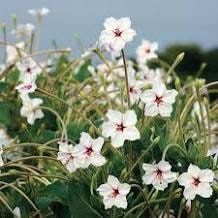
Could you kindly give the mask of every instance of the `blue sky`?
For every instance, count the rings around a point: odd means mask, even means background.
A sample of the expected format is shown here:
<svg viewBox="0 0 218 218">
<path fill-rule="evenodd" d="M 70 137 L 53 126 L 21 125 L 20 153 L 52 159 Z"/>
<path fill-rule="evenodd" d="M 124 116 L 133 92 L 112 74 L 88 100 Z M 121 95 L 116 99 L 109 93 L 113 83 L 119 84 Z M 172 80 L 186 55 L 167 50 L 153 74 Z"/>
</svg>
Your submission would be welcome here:
<svg viewBox="0 0 218 218">
<path fill-rule="evenodd" d="M 71 47 L 78 53 L 78 43 L 75 36 L 79 37 L 85 48 L 96 41 L 102 28 L 102 23 L 106 17 L 113 16 L 118 18 L 124 16 L 130 16 L 132 21 L 133 27 L 137 32 L 137 36 L 128 48 L 132 50 L 138 45 L 143 38 L 158 41 L 162 49 L 170 43 L 179 42 L 195 42 L 200 44 L 205 48 L 218 47 L 218 30 L 217 26 L 218 20 L 218 1 L 216 0 L 127 0 L 2 0 L 0 10 L 0 22 L 5 22 L 11 27 L 11 14 L 15 13 L 18 17 L 19 23 L 34 22 L 34 18 L 27 13 L 27 10 L 31 8 L 48 7 L 52 12 L 45 18 L 43 26 L 41 48 L 47 48 L 51 47 L 51 42 L 54 38 L 60 47 Z"/>
</svg>

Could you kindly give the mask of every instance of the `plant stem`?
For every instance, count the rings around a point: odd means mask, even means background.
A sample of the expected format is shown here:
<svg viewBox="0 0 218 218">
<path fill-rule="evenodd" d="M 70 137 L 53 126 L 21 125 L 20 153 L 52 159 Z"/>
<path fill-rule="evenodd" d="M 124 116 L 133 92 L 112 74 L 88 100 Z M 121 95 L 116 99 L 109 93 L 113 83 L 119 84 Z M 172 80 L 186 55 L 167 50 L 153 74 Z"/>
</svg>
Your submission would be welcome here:
<svg viewBox="0 0 218 218">
<path fill-rule="evenodd" d="M 127 96 L 128 107 L 130 110 L 131 106 L 130 97 L 129 92 L 129 88 L 128 75 L 126 62 L 123 48 L 121 51 L 124 67 L 125 75 L 126 88 Z"/>
</svg>

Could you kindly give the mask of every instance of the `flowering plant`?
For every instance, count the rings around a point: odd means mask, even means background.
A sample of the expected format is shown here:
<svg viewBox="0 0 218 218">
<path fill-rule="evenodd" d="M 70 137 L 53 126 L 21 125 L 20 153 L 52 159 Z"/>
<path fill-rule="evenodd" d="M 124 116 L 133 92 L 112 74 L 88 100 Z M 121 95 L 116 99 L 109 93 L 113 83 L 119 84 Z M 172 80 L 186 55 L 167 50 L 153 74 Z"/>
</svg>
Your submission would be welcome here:
<svg viewBox="0 0 218 218">
<path fill-rule="evenodd" d="M 132 28 L 130 18 L 107 18 L 104 23 L 104 28 L 96 45 L 77 58 L 71 58 L 69 49 L 58 49 L 41 52 L 37 51 L 38 39 L 33 40 L 34 27 L 30 24 L 15 26 L 14 34 L 18 40 L 25 40 L 16 43 L 0 42 L 6 49 L 5 60 L 0 77 L 0 145 L 1 150 L 0 169 L 0 196 L 2 217 L 43 217 L 161 217 L 206 217 L 212 211 L 211 217 L 217 217 L 217 151 L 217 105 L 210 101 L 210 93 L 217 92 L 218 81 L 207 84 L 202 79 L 180 80 L 175 67 L 182 61 L 184 54 L 179 54 L 174 63 L 170 66 L 158 57 L 158 43 L 144 40 L 137 50 L 135 61 L 128 60 L 125 54 L 125 47 L 136 37 L 136 31 Z M 30 10 L 29 13 L 37 17 L 38 23 L 49 12 L 48 8 L 39 10 Z"/>
</svg>

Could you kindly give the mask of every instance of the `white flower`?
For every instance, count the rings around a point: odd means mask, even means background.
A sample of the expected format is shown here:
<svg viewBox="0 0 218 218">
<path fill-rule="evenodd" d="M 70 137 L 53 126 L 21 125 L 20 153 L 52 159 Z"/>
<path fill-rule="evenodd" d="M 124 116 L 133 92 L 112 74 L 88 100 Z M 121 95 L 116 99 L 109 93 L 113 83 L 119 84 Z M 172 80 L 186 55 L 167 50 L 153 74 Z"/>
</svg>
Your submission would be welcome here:
<svg viewBox="0 0 218 218">
<path fill-rule="evenodd" d="M 148 59 L 149 60 L 154 58 L 158 58 L 157 57 L 156 51 L 158 50 L 158 43 L 156 42 L 152 42 L 145 40 L 143 40 L 140 46 L 139 46 L 136 51 L 137 57 L 138 64 L 139 63 L 146 63 Z"/>
<path fill-rule="evenodd" d="M 129 86 L 130 100 L 131 104 L 133 104 L 138 101 L 139 101 L 141 93 L 142 93 L 142 89 L 144 85 L 142 81 L 137 80 L 133 79 L 130 79 L 129 82 Z"/>
<path fill-rule="evenodd" d="M 101 137 L 96 138 L 98 139 L 93 139 L 88 133 L 82 132 L 81 134 L 80 141 L 78 145 L 76 145 L 77 150 L 80 154 L 81 162 L 81 164 L 83 168 L 87 168 L 89 165 L 100 166 L 104 165 L 106 161 L 105 157 L 100 154 L 102 147 L 104 143 L 104 139 Z"/>
<path fill-rule="evenodd" d="M 138 73 L 139 74 L 139 78 L 143 81 L 145 85 L 149 85 L 147 84 L 151 85 L 153 84 L 156 78 L 156 75 L 155 70 L 151 69 L 150 69 L 146 66 L 144 65 Z"/>
<path fill-rule="evenodd" d="M 119 50 L 116 50 L 111 43 L 109 44 L 105 44 L 104 46 L 107 52 L 109 52 L 111 55 L 111 57 L 113 60 L 119 57 L 120 57 L 121 54 L 120 54 Z"/>
<path fill-rule="evenodd" d="M 198 195 L 204 198 L 209 198 L 212 194 L 213 191 L 210 185 L 210 183 L 212 183 L 214 179 L 214 174 L 211 170 L 207 169 L 204 169 L 202 170 L 198 167 L 194 165 L 190 164 L 186 173 L 182 173 L 178 178 L 178 180 L 179 184 L 185 187 L 183 194 L 184 196 L 187 200 L 191 200 L 195 199 L 196 195 Z"/>
<path fill-rule="evenodd" d="M 146 185 L 150 185 L 151 184 L 153 185 L 155 189 L 164 191 L 163 190 L 168 187 L 168 183 L 171 183 L 175 181 L 177 177 L 177 175 L 175 172 L 171 172 L 171 165 L 167 162 L 163 160 L 156 164 L 143 164 L 142 168 L 145 170 L 145 175 L 142 177 L 143 181 Z"/>
<path fill-rule="evenodd" d="M 21 116 L 26 117 L 27 117 L 27 122 L 31 125 L 33 125 L 36 119 L 40 119 L 44 117 L 44 115 L 41 109 L 37 108 L 43 103 L 43 100 L 39 98 L 35 98 L 31 99 L 27 96 L 21 100 L 23 100 L 23 105 L 20 111 Z"/>
<path fill-rule="evenodd" d="M 140 138 L 140 134 L 138 130 L 135 126 L 137 122 L 137 117 L 134 111 L 133 110 L 129 110 L 124 113 L 122 113 L 118 111 L 112 110 L 108 110 L 107 114 L 106 115 L 109 121 L 105 121 L 102 126 L 102 135 L 107 138 L 111 136 L 111 143 L 114 147 L 118 148 L 123 146 L 125 140 L 135 141 L 136 140 Z"/>
<path fill-rule="evenodd" d="M 66 143 L 68 142 L 59 142 L 59 150 L 57 159 L 61 161 L 61 162 L 66 168 L 71 173 L 76 171 L 77 169 L 81 167 L 79 162 L 80 162 L 78 157 L 79 155 L 79 154 L 76 148 L 71 144 Z"/>
<path fill-rule="evenodd" d="M 105 30 L 102 31 L 100 37 L 100 44 L 105 45 L 110 45 L 114 50 L 119 51 L 124 48 L 126 43 L 132 40 L 136 33 L 132 28 L 131 30 L 131 23 L 130 18 L 126 17 L 118 19 L 116 19 L 112 17 L 108 18 L 107 18 L 104 23 Z"/>
<path fill-rule="evenodd" d="M 37 87 L 35 83 L 31 82 L 25 82 L 23 83 L 22 83 L 15 87 L 15 89 L 19 92 L 23 94 L 33 93 L 36 89 Z"/>
<path fill-rule="evenodd" d="M 34 16 L 41 17 L 46 16 L 50 11 L 48 8 L 44 8 L 44 7 L 40 9 L 30 9 L 29 8 L 28 13 Z"/>
<path fill-rule="evenodd" d="M 24 58 L 24 59 L 17 63 L 17 67 L 20 72 L 20 76 L 19 79 L 20 81 L 25 82 L 29 81 L 34 83 L 37 77 L 42 71 L 38 64 L 31 58 Z"/>
<path fill-rule="evenodd" d="M 23 37 L 29 39 L 30 39 L 32 35 L 35 28 L 35 26 L 33 24 L 29 23 L 25 24 L 23 24 L 17 25 L 16 29 L 12 30 L 12 34 L 13 34 L 18 38 Z"/>
<path fill-rule="evenodd" d="M 120 183 L 118 179 L 114 176 L 113 175 L 109 175 L 107 181 L 107 183 L 100 185 L 97 190 L 102 197 L 103 195 L 103 201 L 105 208 L 105 209 L 109 209 L 113 207 L 114 206 L 125 209 L 127 208 L 127 201 L 126 196 L 130 191 L 131 188 L 129 184 L 125 183 Z"/>
<path fill-rule="evenodd" d="M 177 91 L 173 89 L 171 90 L 167 90 L 165 84 L 158 80 L 154 82 L 153 87 L 152 89 L 146 90 L 143 92 L 141 96 L 141 100 L 146 104 L 145 107 L 145 116 L 155 116 L 159 114 L 163 117 L 168 117 L 171 115 L 173 108 L 172 106 L 175 101 L 175 99 L 178 94 L 178 92 Z"/>
<path fill-rule="evenodd" d="M 17 59 L 21 55 L 25 53 L 22 51 L 24 49 L 25 43 L 23 42 L 18 42 L 20 43 L 16 43 L 13 47 L 12 45 L 8 45 L 6 46 L 7 60 L 6 59 L 7 64 L 10 64 L 8 65 L 15 63 Z"/>
</svg>

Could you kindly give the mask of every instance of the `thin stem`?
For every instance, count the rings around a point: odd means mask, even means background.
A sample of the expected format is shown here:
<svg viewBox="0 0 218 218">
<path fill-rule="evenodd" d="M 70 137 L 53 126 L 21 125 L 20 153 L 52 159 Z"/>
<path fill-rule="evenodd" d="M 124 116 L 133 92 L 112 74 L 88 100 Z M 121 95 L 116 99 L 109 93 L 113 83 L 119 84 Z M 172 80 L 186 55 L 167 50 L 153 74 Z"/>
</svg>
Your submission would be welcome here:
<svg viewBox="0 0 218 218">
<path fill-rule="evenodd" d="M 128 107 L 130 110 L 131 106 L 130 98 L 129 89 L 128 74 L 127 70 L 127 66 L 124 53 L 124 51 L 122 48 L 121 52 L 124 66 L 125 76 L 126 87 L 127 97 Z"/>
<path fill-rule="evenodd" d="M 61 102 L 62 103 L 63 103 L 69 107 L 75 112 L 88 123 L 92 126 L 99 135 L 101 135 L 101 133 L 91 120 L 90 120 L 87 118 L 79 111 L 72 106 L 62 99 L 46 91 L 39 88 L 37 88 L 37 91 L 44 94 L 57 100 Z"/>
</svg>

